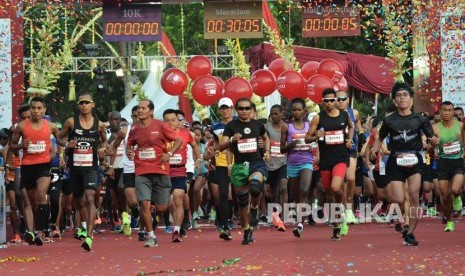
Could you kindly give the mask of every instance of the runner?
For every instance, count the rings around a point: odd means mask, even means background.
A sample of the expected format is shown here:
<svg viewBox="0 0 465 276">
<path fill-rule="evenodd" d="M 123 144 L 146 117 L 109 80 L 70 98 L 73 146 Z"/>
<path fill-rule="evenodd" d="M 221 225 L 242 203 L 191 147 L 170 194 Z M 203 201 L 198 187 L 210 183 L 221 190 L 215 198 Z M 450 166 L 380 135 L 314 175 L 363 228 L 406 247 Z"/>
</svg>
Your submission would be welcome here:
<svg viewBox="0 0 465 276">
<path fill-rule="evenodd" d="M 68 166 L 70 169 L 70 174 L 71 184 L 73 188 L 73 197 L 76 207 L 80 214 L 81 228 L 77 228 L 76 235 L 83 240 L 82 247 L 88 251 L 92 250 L 94 224 L 96 216 L 95 198 L 98 187 L 98 161 L 97 150 L 99 150 L 99 144 L 102 151 L 106 146 L 107 142 L 105 129 L 105 125 L 96 118 L 92 112 L 95 107 L 92 95 L 86 92 L 79 96 L 78 101 L 79 113 L 67 119 L 59 135 L 58 144 L 66 135 L 69 141 L 64 144 L 68 155 Z"/>
<path fill-rule="evenodd" d="M 241 244 L 246 245 L 253 241 L 253 227 L 250 226 L 249 213 L 250 209 L 258 209 L 260 195 L 263 190 L 263 183 L 269 175 L 263 160 L 270 161 L 270 142 L 268 136 L 262 123 L 256 120 L 251 120 L 250 115 L 252 102 L 246 98 L 241 98 L 236 103 L 236 110 L 239 115 L 238 120 L 231 121 L 226 125 L 218 150 L 223 151 L 231 146 L 234 157 L 234 165 L 230 167 L 231 179 L 238 202 L 238 205 L 241 218 L 241 224 L 244 230 L 244 238 Z M 263 159 L 259 151 L 258 141 L 261 136 L 263 140 L 265 152 Z M 249 191 L 252 198 L 251 203 L 249 197 Z"/>
<path fill-rule="evenodd" d="M 267 181 L 271 189 L 271 203 L 279 203 L 282 209 L 288 202 L 287 186 L 288 184 L 287 173 L 287 155 L 282 153 L 281 152 L 281 131 L 283 124 L 283 117 L 284 113 L 281 105 L 273 105 L 270 110 L 270 117 L 271 121 L 266 124 L 265 127 L 268 132 L 270 139 L 270 153 L 271 157 L 269 162 L 266 163 L 268 171 L 269 177 Z M 279 231 L 285 231 L 285 227 L 279 216 L 273 221 Z"/>
<path fill-rule="evenodd" d="M 170 171 L 169 160 L 179 148 L 182 144 L 182 140 L 174 130 L 167 124 L 156 119 L 153 119 L 154 109 L 154 105 L 151 100 L 145 99 L 140 101 L 137 110 L 138 122 L 133 125 L 130 132 L 126 146 L 126 153 L 130 161 L 134 159 L 135 167 L 135 183 L 137 199 L 141 208 L 141 218 L 146 228 L 148 239 L 144 246 L 147 247 L 156 247 L 158 243 L 152 227 L 152 219 L 150 210 L 152 197 L 153 196 L 156 208 L 158 213 L 163 213 L 167 210 L 170 198 L 170 194 L 172 187 L 169 175 Z M 170 151 L 167 148 L 167 143 L 174 141 Z"/>
<path fill-rule="evenodd" d="M 208 172 L 206 165 L 207 161 L 202 158 L 201 165 L 200 169 L 196 170 L 194 176 L 193 199 L 193 206 L 192 225 L 194 229 L 198 227 L 197 222 L 200 218 L 198 211 L 201 203 L 202 197 L 202 191 L 206 183 Z M 200 148 L 200 152 L 202 156 L 205 152 L 206 145 L 202 143 L 203 133 L 201 128 L 193 128 L 194 136 L 194 140 Z"/>
<path fill-rule="evenodd" d="M 324 106 L 324 110 L 313 117 L 310 128 L 306 134 L 305 141 L 307 143 L 318 141 L 320 153 L 319 163 L 322 181 L 329 203 L 336 204 L 329 209 L 336 211 L 330 214 L 330 218 L 333 225 L 333 234 L 331 239 L 335 241 L 340 240 L 341 228 L 347 227 L 345 218 L 340 218 L 343 211 L 342 201 L 343 193 L 343 184 L 346 173 L 347 166 L 349 165 L 349 154 L 348 150 L 353 146 L 353 141 L 354 127 L 347 112 L 340 110 L 335 107 L 336 97 L 336 93 L 332 87 L 324 90 L 322 94 Z M 328 196 L 331 192 L 332 196 Z"/>
<path fill-rule="evenodd" d="M 314 159 L 309 144 L 305 142 L 305 136 L 309 129 L 309 121 L 304 121 L 305 111 L 305 103 L 301 98 L 292 99 L 291 106 L 293 118 L 288 124 L 283 124 L 281 131 L 281 153 L 287 153 L 287 175 L 288 176 L 293 198 L 296 205 L 300 203 L 304 204 L 308 204 L 308 193 L 312 179 L 312 175 Z M 301 220 L 293 231 L 294 236 L 300 238 L 303 231 L 303 223 L 304 217 L 302 216 Z M 295 210 L 299 212 L 303 210 Z"/>
<path fill-rule="evenodd" d="M 462 122 L 458 122 L 453 116 L 454 108 L 453 104 L 449 101 L 443 101 L 440 106 L 441 121 L 433 126 L 434 133 L 439 139 L 439 143 L 438 147 L 439 157 L 437 171 L 443 211 L 447 221 L 445 232 L 452 232 L 455 228 L 452 218 L 452 196 L 460 199 L 460 195 L 462 191 L 464 180 L 465 169 L 463 165 L 464 152 L 463 148 L 465 136 Z"/>
<path fill-rule="evenodd" d="M 43 245 L 46 230 L 48 232 L 48 225 L 50 210 L 47 204 L 47 193 L 50 183 L 50 158 L 52 149 L 50 135 L 57 137 L 59 132 L 56 125 L 43 119 L 46 111 L 45 100 L 40 97 L 33 97 L 30 102 L 31 118 L 20 122 L 16 127 L 12 136 L 10 146 L 12 150 L 16 150 L 23 149 L 23 154 L 21 166 L 21 186 L 27 190 L 27 197 L 35 210 L 36 229 L 40 232 L 34 237 L 34 218 L 31 211 L 27 210 L 24 214 L 28 230 L 24 236 L 25 241 L 30 244 Z M 21 137 L 23 142 L 18 143 Z"/>
<path fill-rule="evenodd" d="M 192 146 L 196 162 L 195 168 L 199 168 L 201 163 L 199 147 L 195 142 L 189 130 L 185 128 L 180 128 L 179 120 L 176 111 L 172 109 L 166 109 L 163 113 L 164 122 L 169 124 L 176 134 L 177 138 L 182 140 L 182 144 L 178 149 L 173 151 L 174 155 L 169 158 L 170 170 L 169 175 L 170 175 L 172 186 L 171 192 L 172 196 L 172 207 L 173 225 L 172 242 L 181 242 L 181 237 L 185 237 L 187 229 L 181 229 L 184 218 L 184 207 L 183 203 L 185 195 L 187 192 L 187 174 L 186 170 L 187 154 L 187 144 Z M 168 142 L 166 147 L 169 151 L 173 149 L 173 142 Z"/>
<path fill-rule="evenodd" d="M 422 158 L 419 153 L 423 147 L 421 136 L 423 132 L 429 140 L 429 143 L 434 146 L 438 145 L 439 139 L 433 136 L 433 130 L 427 118 L 418 113 L 414 113 L 411 109 L 413 102 L 413 90 L 407 83 L 395 83 L 391 92 L 391 96 L 394 102 L 397 107 L 397 111 L 385 118 L 379 132 L 379 136 L 375 143 L 373 151 L 376 155 L 380 148 L 381 143 L 385 137 L 389 136 L 389 141 L 388 148 L 390 155 L 386 165 L 391 188 L 391 198 L 393 203 L 397 203 L 402 211 L 406 196 L 404 184 L 408 179 L 408 190 L 410 202 L 410 208 L 405 211 L 410 220 L 409 225 L 410 226 L 404 238 L 404 245 L 418 245 L 418 241 L 414 238 L 414 233 L 418 220 L 419 193 L 421 185 L 421 164 Z"/>
<path fill-rule="evenodd" d="M 356 220 L 353 212 L 354 204 L 354 200 L 356 174 L 358 151 L 358 133 L 363 134 L 363 130 L 361 124 L 358 111 L 352 108 L 349 108 L 349 100 L 348 95 L 346 91 L 337 91 L 337 107 L 341 110 L 346 111 L 349 115 L 353 125 L 355 127 L 353 136 L 354 142 L 353 146 L 349 149 L 349 160 L 350 162 L 346 172 L 346 184 L 344 188 L 344 194 L 343 201 L 346 207 L 345 212 L 348 224 L 356 224 L 358 220 Z M 347 228 L 341 229 L 341 234 L 343 235 L 347 234 Z"/>
</svg>

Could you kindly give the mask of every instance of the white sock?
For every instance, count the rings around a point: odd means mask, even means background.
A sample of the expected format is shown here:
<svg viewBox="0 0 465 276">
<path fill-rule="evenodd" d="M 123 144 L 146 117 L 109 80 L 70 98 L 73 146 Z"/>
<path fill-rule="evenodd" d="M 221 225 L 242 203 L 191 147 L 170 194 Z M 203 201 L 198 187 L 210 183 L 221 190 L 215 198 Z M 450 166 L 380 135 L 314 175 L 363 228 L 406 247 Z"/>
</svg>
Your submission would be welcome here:
<svg viewBox="0 0 465 276">
<path fill-rule="evenodd" d="M 180 229 L 180 226 L 174 226 L 174 232 L 178 231 L 179 233 Z"/>
<path fill-rule="evenodd" d="M 151 231 L 147 233 L 149 238 L 155 238 L 156 237 L 154 233 L 154 231 Z"/>
<path fill-rule="evenodd" d="M 81 222 L 81 225 L 83 229 L 87 229 L 87 223 L 85 222 Z"/>
</svg>

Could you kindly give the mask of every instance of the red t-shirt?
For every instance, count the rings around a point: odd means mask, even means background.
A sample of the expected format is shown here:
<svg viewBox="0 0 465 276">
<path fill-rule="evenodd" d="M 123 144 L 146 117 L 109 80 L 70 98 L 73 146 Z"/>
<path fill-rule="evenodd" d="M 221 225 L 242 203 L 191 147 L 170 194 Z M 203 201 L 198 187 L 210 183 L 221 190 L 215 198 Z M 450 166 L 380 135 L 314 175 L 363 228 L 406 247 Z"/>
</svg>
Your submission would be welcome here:
<svg viewBox="0 0 465 276">
<path fill-rule="evenodd" d="M 127 146 L 135 148 L 135 155 L 134 159 L 135 167 L 135 175 L 137 176 L 147 174 L 163 174 L 168 175 L 170 170 L 169 163 L 161 163 L 159 159 L 165 153 L 167 153 L 167 143 L 177 139 L 178 135 L 168 124 L 153 118 L 151 122 L 147 127 L 141 127 L 140 124 L 136 124 L 131 128 L 128 139 Z"/>
<path fill-rule="evenodd" d="M 186 167 L 185 167 L 187 160 L 187 145 L 193 143 L 194 140 L 190 132 L 186 129 L 177 129 L 176 135 L 182 139 L 182 144 L 178 150 L 174 153 L 169 162 L 171 168 L 169 173 L 170 177 L 186 177 Z M 172 148 L 174 142 L 168 142 L 167 145 L 168 150 Z"/>
<path fill-rule="evenodd" d="M 39 164 L 50 163 L 50 154 L 51 142 L 50 135 L 51 133 L 48 122 L 49 121 L 43 120 L 43 124 L 41 128 L 37 130 L 33 129 L 30 122 L 30 119 L 25 120 L 25 124 L 22 136 L 23 140 L 29 139 L 31 141 L 29 147 L 23 150 L 22 165 L 34 165 Z"/>
</svg>

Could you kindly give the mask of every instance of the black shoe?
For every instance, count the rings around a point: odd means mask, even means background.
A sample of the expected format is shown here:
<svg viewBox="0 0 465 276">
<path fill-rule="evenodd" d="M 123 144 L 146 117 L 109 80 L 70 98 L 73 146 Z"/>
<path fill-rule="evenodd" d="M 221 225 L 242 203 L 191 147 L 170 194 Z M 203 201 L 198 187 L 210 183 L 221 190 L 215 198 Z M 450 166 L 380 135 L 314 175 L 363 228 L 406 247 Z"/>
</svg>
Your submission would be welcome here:
<svg viewBox="0 0 465 276">
<path fill-rule="evenodd" d="M 397 223 L 396 225 L 395 223 L 395 231 L 401 233 L 402 232 L 402 228 L 401 223 Z"/>
<path fill-rule="evenodd" d="M 147 239 L 145 235 L 145 232 L 140 232 L 136 233 L 138 234 L 138 240 L 141 241 L 146 241 Z"/>
<path fill-rule="evenodd" d="M 310 214 L 308 218 L 308 223 L 311 227 L 312 226 L 316 225 L 316 223 L 313 218 L 312 214 Z"/>
<path fill-rule="evenodd" d="M 257 226 L 259 221 L 258 218 L 258 208 L 255 209 L 251 208 L 250 209 L 250 221 L 251 227 L 255 227 Z"/>
<path fill-rule="evenodd" d="M 409 228 L 409 226 L 408 225 L 404 225 L 404 230 L 402 232 L 402 236 L 404 239 L 407 235 Z"/>
<path fill-rule="evenodd" d="M 187 237 L 187 230 L 183 227 L 181 227 L 180 232 L 179 232 L 181 236 L 181 238 L 183 238 Z"/>
<path fill-rule="evenodd" d="M 419 243 L 415 238 L 413 234 L 414 233 L 410 233 L 409 235 L 408 233 L 404 239 L 403 245 L 408 246 L 410 245 L 417 246 Z"/>
<path fill-rule="evenodd" d="M 264 215 L 261 215 L 259 219 L 260 221 L 260 222 L 264 223 L 268 223 L 268 221 L 267 216 L 263 214 Z"/>
<path fill-rule="evenodd" d="M 38 235 L 37 235 L 34 240 L 34 244 L 38 246 L 42 246 L 44 243 L 44 241 L 42 237 Z"/>
<path fill-rule="evenodd" d="M 228 225 L 229 229 L 236 229 L 237 227 L 232 219 L 228 219 Z"/>
<path fill-rule="evenodd" d="M 192 225 L 190 221 L 186 220 L 188 221 L 184 221 L 183 226 L 184 229 L 192 229 Z"/>
<path fill-rule="evenodd" d="M 447 219 L 444 215 L 442 218 L 442 224 L 446 224 L 447 223 Z"/>
<path fill-rule="evenodd" d="M 319 219 L 323 219 L 324 217 L 324 213 L 322 209 L 318 209 L 317 212 L 317 216 Z"/>
<path fill-rule="evenodd" d="M 332 241 L 338 241 L 340 240 L 340 236 L 341 228 L 339 227 L 334 227 L 333 230 L 333 234 L 331 238 Z"/>
<path fill-rule="evenodd" d="M 230 229 L 222 229 L 219 236 L 220 238 L 226 241 L 232 240 L 232 238 L 231 234 Z"/>
<path fill-rule="evenodd" d="M 24 239 L 29 245 L 33 245 L 35 242 L 35 237 L 33 233 L 28 231 L 26 231 L 24 235 Z"/>
<path fill-rule="evenodd" d="M 249 229 L 244 231 L 244 238 L 242 242 L 242 245 L 247 245 L 252 242 L 254 242 L 253 235 L 252 237 L 253 231 L 253 227 L 249 227 Z"/>
<path fill-rule="evenodd" d="M 303 225 L 299 223 L 299 225 L 294 229 L 293 230 L 293 235 L 298 238 L 300 238 L 303 230 Z"/>
</svg>

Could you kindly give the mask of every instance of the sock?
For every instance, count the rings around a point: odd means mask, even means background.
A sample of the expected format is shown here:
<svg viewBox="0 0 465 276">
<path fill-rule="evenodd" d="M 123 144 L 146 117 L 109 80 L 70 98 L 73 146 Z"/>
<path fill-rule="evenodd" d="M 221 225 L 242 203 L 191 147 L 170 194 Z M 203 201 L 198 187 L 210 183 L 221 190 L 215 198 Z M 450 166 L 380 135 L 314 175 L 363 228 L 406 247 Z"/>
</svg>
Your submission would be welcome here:
<svg viewBox="0 0 465 276">
<path fill-rule="evenodd" d="M 87 229 L 87 223 L 85 222 L 81 222 L 81 227 L 82 225 L 83 230 Z"/>
<path fill-rule="evenodd" d="M 137 206 L 131 209 L 131 213 L 132 217 L 137 218 L 138 218 L 140 214 L 139 207 L 140 206 Z"/>
<path fill-rule="evenodd" d="M 156 237 L 154 233 L 154 231 L 151 231 L 147 233 L 149 238 L 155 238 Z"/>
<path fill-rule="evenodd" d="M 174 226 L 174 232 L 178 231 L 179 233 L 180 229 L 180 226 Z"/>
<path fill-rule="evenodd" d="M 250 225 L 249 225 L 245 228 L 243 228 L 245 232 L 246 231 L 250 229 Z"/>
</svg>

